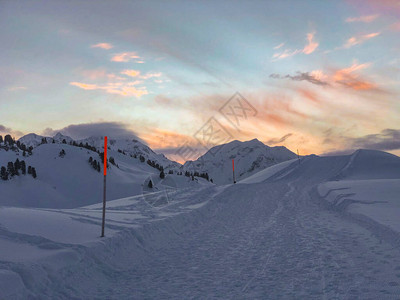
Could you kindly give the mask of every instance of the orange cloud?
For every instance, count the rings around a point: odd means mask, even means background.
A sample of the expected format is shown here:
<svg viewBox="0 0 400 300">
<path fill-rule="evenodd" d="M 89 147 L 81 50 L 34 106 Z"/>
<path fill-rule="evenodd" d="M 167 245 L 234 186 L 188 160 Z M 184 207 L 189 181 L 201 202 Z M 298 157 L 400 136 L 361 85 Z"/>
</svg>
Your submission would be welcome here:
<svg viewBox="0 0 400 300">
<path fill-rule="evenodd" d="M 356 71 L 362 70 L 369 67 L 371 65 L 368 63 L 362 64 L 358 64 L 354 63 L 353 65 L 348 68 L 338 70 L 334 73 L 332 77 L 334 81 L 355 90 L 368 90 L 377 89 L 376 85 L 365 80 L 360 79 L 358 74 L 355 74 Z"/>
<path fill-rule="evenodd" d="M 125 70 L 120 73 L 131 77 L 135 77 L 140 75 L 140 71 L 134 70 Z"/>
<path fill-rule="evenodd" d="M 112 47 L 114 46 L 108 43 L 97 43 L 99 44 L 92 45 L 91 48 L 99 48 L 107 50 L 114 48 Z"/>
<path fill-rule="evenodd" d="M 379 17 L 378 13 L 373 15 L 369 15 L 357 17 L 350 18 L 350 17 L 346 19 L 347 24 L 348 23 L 357 22 L 369 23 L 373 21 Z"/>
<path fill-rule="evenodd" d="M 115 94 L 123 96 L 133 96 L 139 98 L 143 95 L 149 94 L 148 93 L 146 89 L 147 88 L 140 88 L 138 89 L 134 87 L 127 84 L 121 82 L 113 83 L 109 83 L 105 85 L 89 84 L 77 82 L 70 82 L 70 85 L 72 85 L 80 88 L 86 90 L 103 90 L 107 93 L 111 94 Z"/>
<path fill-rule="evenodd" d="M 133 59 L 140 59 L 140 57 L 134 52 L 122 52 L 124 53 L 119 53 L 114 55 L 111 59 L 111 61 L 118 62 L 128 62 Z"/>
<path fill-rule="evenodd" d="M 379 35 L 380 35 L 380 32 L 375 32 L 377 33 L 372 33 L 364 35 L 359 36 L 357 37 L 353 37 L 349 38 L 343 46 L 343 48 L 349 48 L 362 43 L 366 41 Z"/>
<path fill-rule="evenodd" d="M 308 33 L 307 36 L 308 45 L 305 46 L 302 52 L 307 55 L 310 54 L 316 50 L 316 49 L 319 45 L 320 44 L 314 41 L 313 40 L 315 33 L 315 32 L 312 33 Z"/>
<path fill-rule="evenodd" d="M 318 42 L 314 41 L 315 32 L 312 32 L 307 34 L 307 40 L 308 44 L 302 49 L 298 49 L 294 50 L 286 49 L 282 52 L 274 53 L 272 58 L 276 60 L 281 59 L 283 59 L 301 53 L 308 55 L 312 53 L 318 48 L 319 44 Z M 275 49 L 279 49 L 285 44 L 283 43 L 273 48 Z"/>
</svg>

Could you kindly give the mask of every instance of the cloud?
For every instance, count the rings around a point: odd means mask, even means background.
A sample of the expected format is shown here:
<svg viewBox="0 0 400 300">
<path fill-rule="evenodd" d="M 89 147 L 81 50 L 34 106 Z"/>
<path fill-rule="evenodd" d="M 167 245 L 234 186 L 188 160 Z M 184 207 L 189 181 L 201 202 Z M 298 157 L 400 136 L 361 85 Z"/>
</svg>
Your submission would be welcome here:
<svg viewBox="0 0 400 300">
<path fill-rule="evenodd" d="M 145 87 L 139 88 L 138 89 L 132 86 L 133 85 L 137 82 L 131 83 L 118 82 L 114 83 L 108 83 L 104 85 L 90 84 L 83 83 L 77 82 L 70 82 L 70 85 L 76 86 L 82 89 L 87 90 L 102 90 L 110 94 L 115 94 L 123 96 L 133 96 L 137 98 L 139 98 L 144 95 L 148 94 L 148 92 Z"/>
<path fill-rule="evenodd" d="M 308 43 L 304 48 L 302 52 L 305 54 L 310 54 L 316 50 L 316 49 L 319 45 L 320 44 L 314 41 L 313 40 L 315 33 L 315 32 L 311 33 L 308 33 L 307 35 L 307 39 Z"/>
<path fill-rule="evenodd" d="M 267 141 L 266 144 L 267 145 L 273 145 L 282 143 L 287 140 L 287 139 L 293 135 L 293 133 L 289 133 L 285 135 L 280 138 L 273 138 Z"/>
<path fill-rule="evenodd" d="M 341 48 L 343 48 L 347 49 L 353 47 L 353 46 L 361 44 L 368 40 L 380 35 L 380 32 L 375 32 L 377 33 L 373 33 L 357 36 L 356 36 L 349 38 L 346 42 Z"/>
<path fill-rule="evenodd" d="M 368 15 L 357 17 L 350 17 L 345 20 L 345 22 L 350 23 L 355 22 L 359 22 L 368 23 L 372 22 L 380 16 L 377 14 L 373 14 L 375 15 Z"/>
<path fill-rule="evenodd" d="M 42 134 L 48 136 L 53 136 L 59 132 L 72 138 L 76 140 L 87 138 L 93 136 L 108 136 L 110 139 L 121 138 L 137 139 L 143 143 L 146 143 L 139 138 L 135 132 L 129 128 L 128 124 L 120 122 L 98 122 L 94 123 L 90 123 L 72 124 L 63 128 L 55 130 L 48 128 L 44 130 Z"/>
<path fill-rule="evenodd" d="M 23 136 L 24 134 L 20 131 L 11 129 L 11 128 L 5 126 L 0 124 L 0 134 L 5 135 L 10 134 L 12 136 L 17 138 Z"/>
<path fill-rule="evenodd" d="M 132 77 L 136 77 L 140 75 L 140 71 L 134 70 L 125 70 L 119 73 Z"/>
<path fill-rule="evenodd" d="M 284 46 L 285 44 L 286 43 L 282 43 L 278 45 L 273 48 L 274 49 L 276 50 Z"/>
<path fill-rule="evenodd" d="M 348 68 L 338 70 L 333 74 L 332 78 L 335 82 L 343 85 L 349 88 L 356 90 L 378 90 L 376 85 L 363 79 L 357 74 L 354 72 L 368 68 L 370 65 L 369 63 L 359 64 L 355 63 Z"/>
<path fill-rule="evenodd" d="M 125 52 L 121 53 L 115 54 L 114 55 L 111 59 L 111 61 L 116 62 L 128 62 L 132 60 L 133 59 L 142 59 L 135 53 L 137 52 Z"/>
<path fill-rule="evenodd" d="M 400 129 L 383 129 L 380 133 L 376 134 L 371 134 L 356 138 L 347 138 L 347 140 L 352 146 L 352 148 L 362 148 L 385 151 L 396 150 L 400 149 Z"/>
<path fill-rule="evenodd" d="M 318 42 L 314 41 L 315 32 L 310 32 L 312 33 L 307 33 L 307 45 L 302 49 L 298 49 L 294 50 L 286 49 L 281 52 L 275 53 L 274 53 L 272 58 L 276 60 L 281 59 L 282 59 L 293 56 L 297 54 L 302 53 L 308 55 L 312 53 L 318 48 L 319 44 Z M 283 43 L 275 47 L 273 48 L 275 49 L 279 49 L 285 44 Z"/>
<path fill-rule="evenodd" d="M 13 86 L 15 87 L 11 87 L 6 90 L 10 91 L 17 91 L 26 90 L 26 87 L 22 86 Z"/>
<path fill-rule="evenodd" d="M 290 79 L 296 81 L 307 81 L 313 84 L 318 85 L 324 86 L 325 85 L 330 85 L 326 82 L 321 80 L 316 76 L 311 73 L 307 72 L 301 72 L 299 71 L 298 70 L 297 75 L 291 76 L 293 75 L 288 75 L 282 76 L 278 74 L 274 74 L 276 73 L 270 75 L 270 78 L 279 79 Z"/>
<path fill-rule="evenodd" d="M 113 45 L 108 43 L 97 43 L 99 44 L 92 45 L 91 48 L 99 48 L 103 49 L 108 50 L 113 48 Z"/>
<path fill-rule="evenodd" d="M 162 75 L 163 74 L 159 72 L 157 73 L 148 73 L 144 75 L 140 76 L 142 77 L 140 78 L 147 79 L 154 77 L 161 77 Z"/>
</svg>

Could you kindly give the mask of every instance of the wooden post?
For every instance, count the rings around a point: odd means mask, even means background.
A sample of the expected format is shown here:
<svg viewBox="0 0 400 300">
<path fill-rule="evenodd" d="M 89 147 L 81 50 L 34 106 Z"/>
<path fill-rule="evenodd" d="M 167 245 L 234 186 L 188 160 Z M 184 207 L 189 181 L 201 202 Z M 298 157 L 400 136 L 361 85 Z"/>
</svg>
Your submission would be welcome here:
<svg viewBox="0 0 400 300">
<path fill-rule="evenodd" d="M 233 176 L 233 183 L 235 184 L 236 183 L 234 169 L 234 161 L 232 158 L 232 162 Z"/>
<path fill-rule="evenodd" d="M 104 139 L 104 167 L 103 165 L 104 170 L 104 174 L 103 191 L 103 203 L 102 220 L 102 224 L 101 237 L 104 237 L 105 221 L 106 200 L 106 184 L 107 166 L 107 136 L 105 136 Z"/>
</svg>

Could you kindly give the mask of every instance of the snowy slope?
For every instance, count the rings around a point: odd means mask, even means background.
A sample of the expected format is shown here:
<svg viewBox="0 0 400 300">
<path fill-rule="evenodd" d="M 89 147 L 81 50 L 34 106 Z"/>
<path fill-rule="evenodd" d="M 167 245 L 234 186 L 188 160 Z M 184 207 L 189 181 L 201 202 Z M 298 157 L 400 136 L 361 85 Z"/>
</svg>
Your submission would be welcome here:
<svg viewBox="0 0 400 300">
<path fill-rule="evenodd" d="M 165 170 L 173 169 L 174 170 L 178 170 L 181 165 L 179 163 L 172 161 L 167 158 L 162 154 L 157 154 L 149 147 L 136 139 L 130 138 L 125 138 L 113 139 L 111 136 L 108 140 L 108 145 L 110 149 L 116 151 L 120 150 L 128 156 L 133 155 L 141 155 L 145 157 L 146 161 L 149 159 L 163 166 Z M 102 152 L 104 147 L 104 142 L 103 137 L 91 137 L 77 141 L 78 144 L 82 142 L 84 144 L 88 143 L 90 145 L 95 147 Z"/>
<path fill-rule="evenodd" d="M 34 149 L 32 155 L 23 158 L 21 151 L 6 151 L 0 148 L 0 166 L 6 166 L 8 161 L 25 160 L 27 166 L 30 165 L 36 168 L 38 176 L 35 180 L 29 175 L 14 176 L 11 180 L 5 181 L 0 180 L 0 205 L 38 207 L 69 208 L 101 202 L 103 190 L 103 173 L 95 171 L 88 161 L 90 156 L 101 163 L 98 153 L 83 148 L 64 144 L 49 143 L 40 145 Z M 107 176 L 107 191 L 108 199 L 113 199 L 141 194 L 143 190 L 142 186 L 149 176 L 159 177 L 159 170 L 150 167 L 147 163 L 109 149 L 108 156 L 114 158 L 118 167 L 110 164 Z M 58 155 L 63 148 L 66 154 L 63 158 Z M 182 182 L 182 187 L 178 179 L 177 188 L 188 186 Z M 155 186 L 154 189 L 163 189 L 162 182 L 160 187 Z M 167 177 L 183 177 L 185 176 L 167 175 Z M 198 185 L 198 181 L 192 183 Z M 184 180 L 189 180 L 186 176 Z"/>
<path fill-rule="evenodd" d="M 184 164 L 183 169 L 192 172 L 197 171 L 201 173 L 206 171 L 216 184 L 223 184 L 232 183 L 233 179 L 232 168 L 232 158 L 235 162 L 235 172 L 236 182 L 272 165 L 285 161 L 296 158 L 295 154 L 286 148 L 281 146 L 277 147 L 268 147 L 256 139 L 253 140 L 244 142 L 236 141 L 214 147 L 205 154 L 195 161 L 189 161 Z"/>
<path fill-rule="evenodd" d="M 0 209 L 0 286 L 0 298 L 38 298 L 175 299 L 232 298 L 251 299 L 397 299 L 400 285 L 400 228 L 398 218 L 391 223 L 375 222 L 374 218 L 378 215 L 383 219 L 400 215 L 398 200 L 400 173 L 390 168 L 400 159 L 374 151 L 365 156 L 305 157 L 299 161 L 287 162 L 259 172 L 242 184 L 170 190 L 165 202 L 162 191 L 109 201 L 106 216 L 106 238 L 100 239 L 101 204 L 71 209 L 35 209 L 7 207 Z M 354 214 L 346 215 L 343 209 L 332 211 L 322 201 L 336 198 L 337 191 L 356 201 L 347 208 L 352 213 L 353 208 L 371 220 L 353 219 Z M 348 170 L 354 170 L 345 176 L 362 176 L 362 180 L 343 178 Z M 398 179 L 369 179 L 389 175 Z M 375 170 L 371 166 L 386 165 Z M 363 205 L 364 212 L 358 209 L 357 205 Z M 331 181 L 341 175 L 343 180 Z M 368 211 L 378 213 L 369 216 Z"/>
</svg>

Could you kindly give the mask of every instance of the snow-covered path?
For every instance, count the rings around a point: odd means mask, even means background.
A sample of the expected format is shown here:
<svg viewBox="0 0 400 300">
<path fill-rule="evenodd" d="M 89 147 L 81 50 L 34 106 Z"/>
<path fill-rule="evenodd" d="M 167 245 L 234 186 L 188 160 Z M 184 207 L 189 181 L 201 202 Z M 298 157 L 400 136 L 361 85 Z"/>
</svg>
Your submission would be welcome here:
<svg viewBox="0 0 400 300">
<path fill-rule="evenodd" d="M 398 166 L 390 162 L 380 173 L 374 168 L 360 172 L 357 168 L 366 164 L 353 164 L 358 156 L 325 158 L 310 156 L 301 161 L 277 166 L 235 185 L 219 186 L 205 186 L 194 189 L 174 189 L 166 194 L 159 192 L 116 200 L 108 202 L 106 238 L 100 240 L 98 233 L 101 217 L 101 204 L 68 210 L 5 208 L 1 210 L 0 243 L 9 253 L 0 253 L 0 290 L 10 287 L 10 293 L 15 292 L 23 298 L 98 299 L 364 299 L 400 299 L 400 234 L 384 224 L 398 223 L 392 215 L 382 214 L 376 219 L 347 212 L 346 207 L 333 205 L 328 198 L 337 192 L 341 199 L 357 197 L 346 188 L 352 181 L 335 181 L 350 174 L 353 178 L 360 175 L 369 180 L 358 185 L 363 186 L 381 178 L 400 178 Z M 393 208 L 396 213 L 396 189 L 390 189 L 390 193 L 384 195 L 392 202 L 382 203 L 381 212 Z M 391 187 L 397 180 L 384 182 L 383 187 Z M 375 195 L 370 199 L 380 197 L 381 192 L 375 191 Z M 379 223 L 383 216 L 391 221 Z M 374 205 L 374 201 L 363 201 L 368 205 Z M 323 194 L 318 193 L 322 182 Z M 29 222 L 22 222 L 28 217 Z"/>
<path fill-rule="evenodd" d="M 97 297 L 114 298 L 178 298 L 183 299 L 194 298 L 323 299 L 397 299 L 400 295 L 400 249 L 384 240 L 379 239 L 363 227 L 337 213 L 328 211 L 309 195 L 309 187 L 304 187 L 304 183 L 289 182 L 285 183 L 281 182 L 245 186 L 237 185 L 229 188 L 214 199 L 212 210 L 204 211 L 202 222 L 191 225 L 182 232 L 170 236 L 167 244 L 146 248 L 148 252 L 138 263 L 112 277 L 106 289 L 98 291 Z"/>
</svg>

